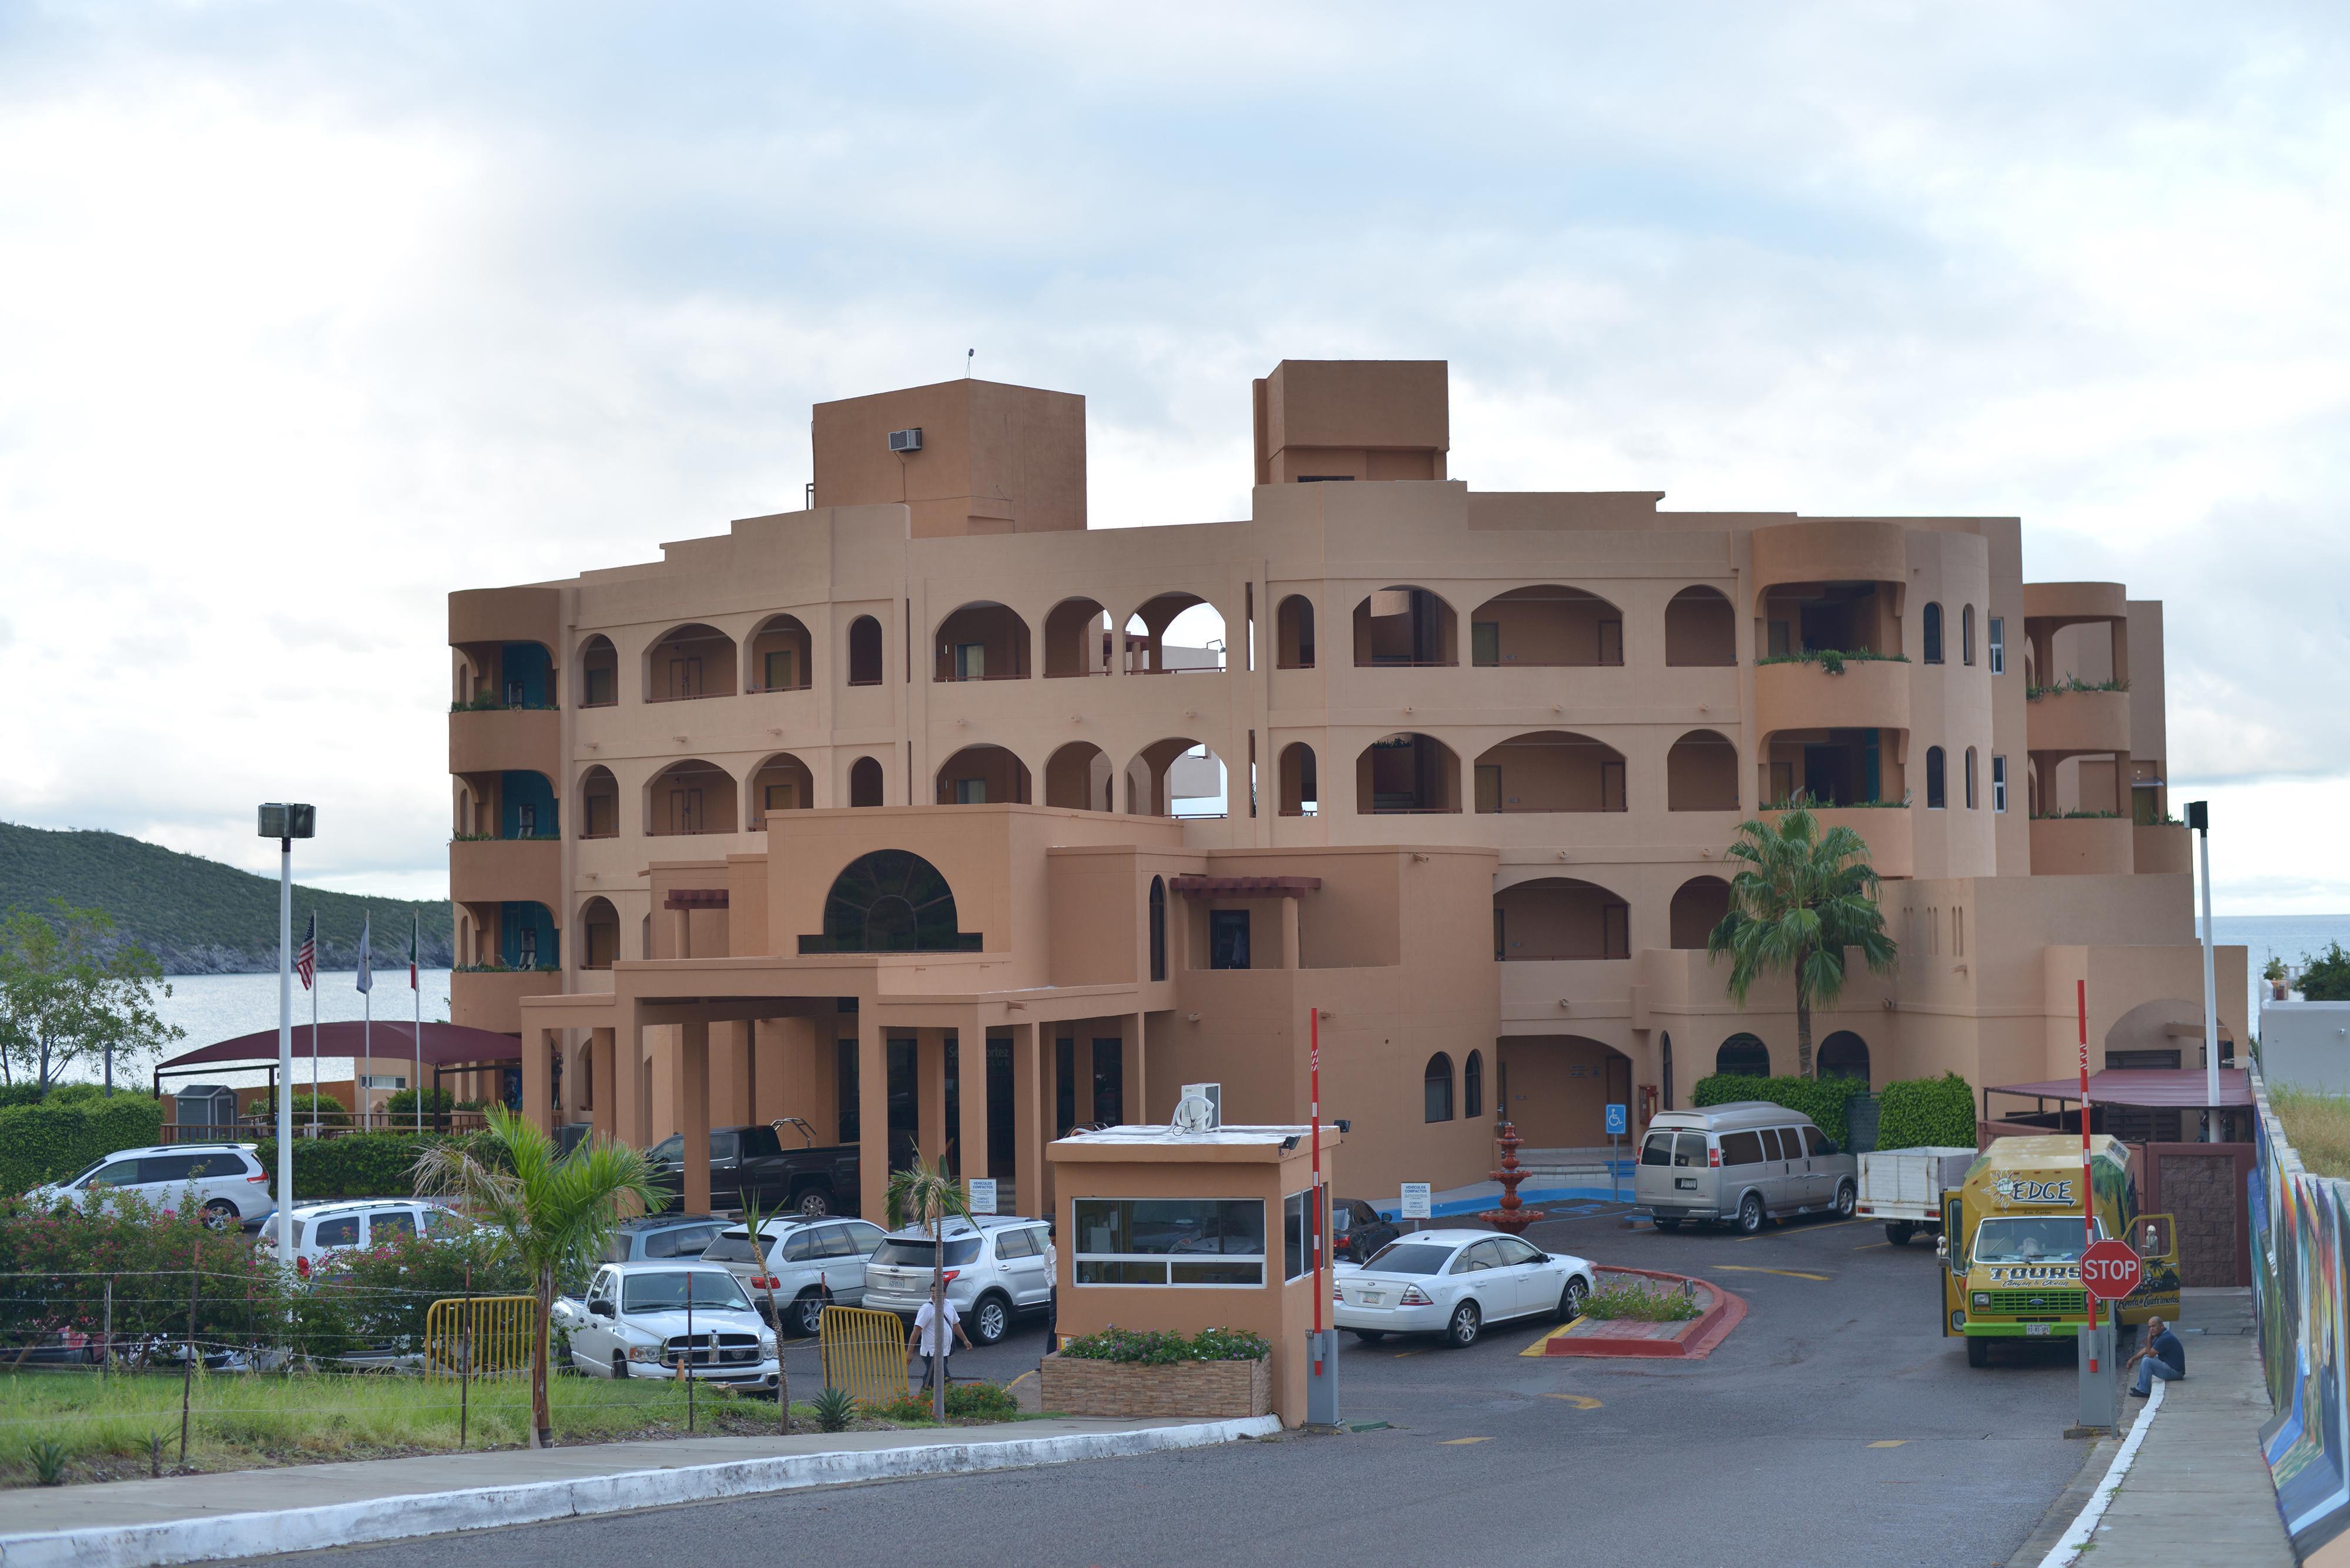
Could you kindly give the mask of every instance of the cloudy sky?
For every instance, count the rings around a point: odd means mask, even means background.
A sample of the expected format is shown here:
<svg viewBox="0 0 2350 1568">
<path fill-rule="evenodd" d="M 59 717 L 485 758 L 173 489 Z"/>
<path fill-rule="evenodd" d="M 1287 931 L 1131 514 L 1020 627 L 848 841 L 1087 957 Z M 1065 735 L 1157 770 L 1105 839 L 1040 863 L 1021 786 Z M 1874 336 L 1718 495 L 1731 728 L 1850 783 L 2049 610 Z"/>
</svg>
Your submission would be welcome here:
<svg viewBox="0 0 2350 1568">
<path fill-rule="evenodd" d="M 989 5 L 91 4 L 0 8 L 0 820 L 116 829 L 258 867 L 253 802 L 307 797 L 322 807 L 308 868 L 329 886 L 421 897 L 445 890 L 445 592 L 619 563 L 800 496 L 809 403 L 961 372 L 1087 394 L 1096 527 L 1232 517 L 1246 513 L 1248 380 L 1283 357 L 1440 357 L 1451 361 L 1455 473 L 1483 488 L 1665 489 L 1669 506 L 2022 515 L 2032 578 L 2120 578 L 2168 604 L 2173 797 L 2210 796 L 2223 911 L 2350 911 L 2350 24 L 2339 8 L 2149 4 L 1453 7 Z"/>
</svg>

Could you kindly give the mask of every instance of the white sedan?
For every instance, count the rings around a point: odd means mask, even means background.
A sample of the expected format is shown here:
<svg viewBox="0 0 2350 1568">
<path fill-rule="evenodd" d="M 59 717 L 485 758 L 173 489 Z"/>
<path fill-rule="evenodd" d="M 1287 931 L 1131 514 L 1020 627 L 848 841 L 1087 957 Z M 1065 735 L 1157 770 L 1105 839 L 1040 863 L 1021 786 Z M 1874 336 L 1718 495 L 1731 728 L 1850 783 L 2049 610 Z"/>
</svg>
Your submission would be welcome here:
<svg viewBox="0 0 2350 1568">
<path fill-rule="evenodd" d="M 568 1332 L 571 1361 L 581 1372 L 615 1378 L 674 1378 L 686 1372 L 698 1380 L 772 1390 L 779 1376 L 775 1336 L 744 1295 L 733 1274 L 718 1265 L 639 1262 L 606 1264 L 598 1269 L 583 1301 L 567 1297 L 556 1302 L 550 1322 Z"/>
<path fill-rule="evenodd" d="M 1340 1265 L 1334 1277 L 1334 1322 L 1367 1342 L 1377 1342 L 1389 1333 L 1441 1333 L 1455 1347 L 1473 1345 L 1486 1324 L 1533 1316 L 1555 1316 L 1563 1322 L 1577 1314 L 1595 1283 L 1594 1265 L 1581 1257 L 1548 1254 L 1517 1237 L 1483 1231 L 1440 1230 L 1404 1234 L 1357 1267 Z"/>
</svg>

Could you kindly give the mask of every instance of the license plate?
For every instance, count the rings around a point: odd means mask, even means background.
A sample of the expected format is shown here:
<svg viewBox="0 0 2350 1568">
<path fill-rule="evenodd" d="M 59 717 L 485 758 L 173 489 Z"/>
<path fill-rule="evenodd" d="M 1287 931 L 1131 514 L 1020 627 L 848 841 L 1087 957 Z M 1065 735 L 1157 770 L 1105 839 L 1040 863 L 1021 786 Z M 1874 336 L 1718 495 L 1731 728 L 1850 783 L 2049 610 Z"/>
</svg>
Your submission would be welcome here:
<svg viewBox="0 0 2350 1568">
<path fill-rule="evenodd" d="M 1368 1306 L 1378 1306 L 1384 1303 L 1384 1297 L 1378 1293 L 1364 1293 L 1359 1298 L 1362 1303 Z"/>
<path fill-rule="evenodd" d="M 1676 1178 L 1675 1186 L 1677 1189 L 1687 1190 L 1694 1190 L 1698 1185 L 1695 1178 Z"/>
<path fill-rule="evenodd" d="M 2024 1324 L 2026 1336 L 2043 1337 L 2050 1334 L 2052 1325 L 2044 1323 L 2035 1323 Z"/>
</svg>

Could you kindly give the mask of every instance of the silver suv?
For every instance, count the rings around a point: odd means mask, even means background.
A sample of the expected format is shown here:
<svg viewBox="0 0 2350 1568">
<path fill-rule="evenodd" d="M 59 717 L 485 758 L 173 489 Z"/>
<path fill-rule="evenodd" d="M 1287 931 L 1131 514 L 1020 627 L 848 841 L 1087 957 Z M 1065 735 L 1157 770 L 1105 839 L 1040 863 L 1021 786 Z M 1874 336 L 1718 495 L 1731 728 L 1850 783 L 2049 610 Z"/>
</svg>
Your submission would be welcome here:
<svg viewBox="0 0 2350 1568">
<path fill-rule="evenodd" d="M 158 1208 L 171 1212 L 190 1191 L 206 1224 L 217 1229 L 253 1225 L 276 1212 L 267 1175 L 257 1159 L 255 1144 L 205 1143 L 124 1149 L 109 1155 L 68 1180 L 35 1189 L 26 1195 L 29 1201 L 46 1208 L 64 1203 L 92 1203 L 106 1209 L 120 1193 L 135 1192 Z"/>
<path fill-rule="evenodd" d="M 723 1267 L 732 1273 L 764 1316 L 771 1292 L 782 1316 L 779 1331 L 810 1336 L 817 1334 L 821 1311 L 825 1304 L 858 1305 L 865 1302 L 867 1259 L 885 1233 L 880 1226 L 855 1218 L 801 1219 L 795 1216 L 763 1221 L 760 1244 L 754 1246 L 746 1225 L 738 1224 L 721 1231 L 701 1252 L 701 1261 Z"/>
<path fill-rule="evenodd" d="M 931 1298 L 935 1250 L 942 1246 L 946 1293 L 974 1345 L 993 1345 L 1005 1335 L 1014 1313 L 1045 1313 L 1053 1302 L 1055 1255 L 1046 1221 L 1010 1216 L 982 1216 L 975 1226 L 960 1219 L 948 1221 L 935 1244 L 926 1226 L 889 1232 L 872 1254 L 865 1269 L 863 1306 L 910 1315 Z"/>
</svg>

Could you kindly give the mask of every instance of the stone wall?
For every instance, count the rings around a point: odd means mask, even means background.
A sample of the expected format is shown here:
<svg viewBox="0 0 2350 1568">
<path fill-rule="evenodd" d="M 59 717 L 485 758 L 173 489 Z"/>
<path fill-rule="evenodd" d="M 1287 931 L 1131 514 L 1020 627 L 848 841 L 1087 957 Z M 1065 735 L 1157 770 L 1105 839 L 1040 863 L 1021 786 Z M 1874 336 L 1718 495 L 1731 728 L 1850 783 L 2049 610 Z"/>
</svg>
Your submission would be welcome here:
<svg viewBox="0 0 2350 1568">
<path fill-rule="evenodd" d="M 1045 1410 L 1072 1415 L 1190 1421 L 1263 1416 L 1272 1412 L 1270 1360 L 1176 1363 L 1170 1366 L 1150 1366 L 1068 1357 L 1056 1353 L 1045 1357 L 1041 1367 L 1040 1404 Z"/>
</svg>

